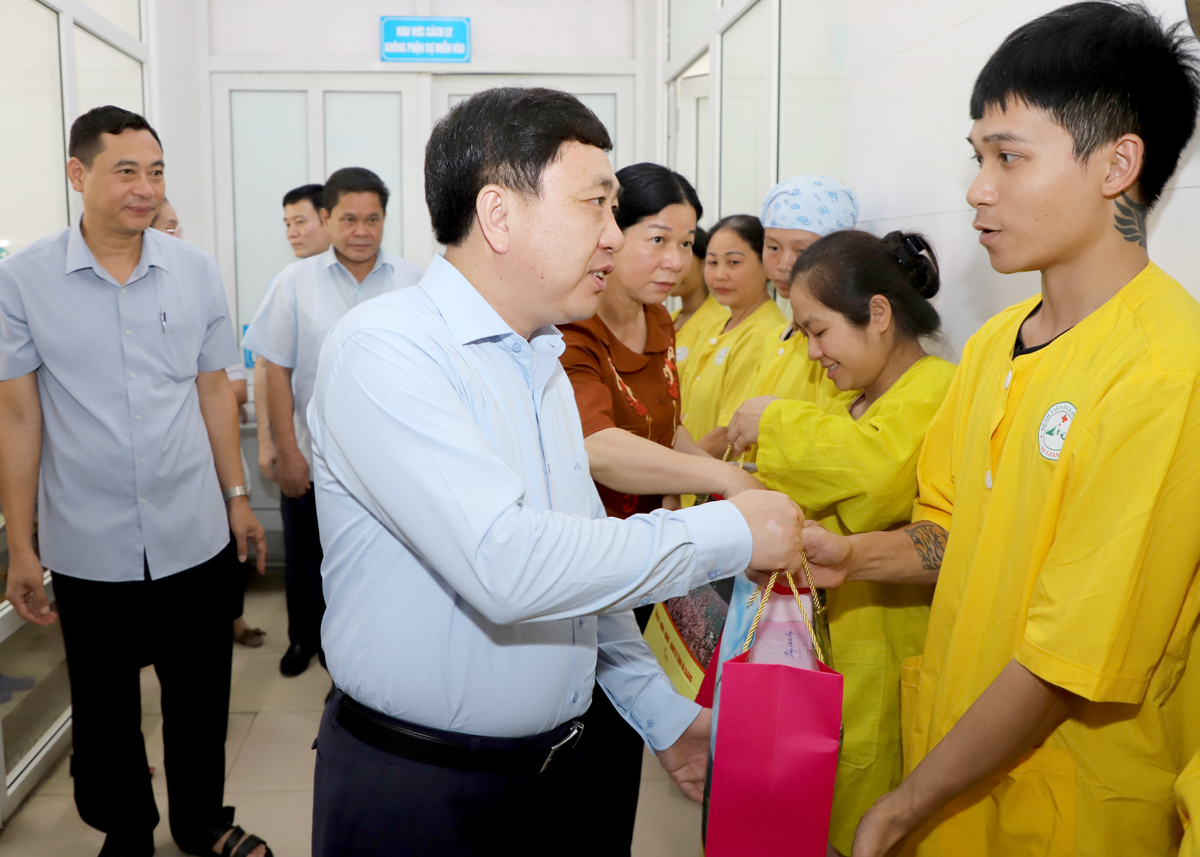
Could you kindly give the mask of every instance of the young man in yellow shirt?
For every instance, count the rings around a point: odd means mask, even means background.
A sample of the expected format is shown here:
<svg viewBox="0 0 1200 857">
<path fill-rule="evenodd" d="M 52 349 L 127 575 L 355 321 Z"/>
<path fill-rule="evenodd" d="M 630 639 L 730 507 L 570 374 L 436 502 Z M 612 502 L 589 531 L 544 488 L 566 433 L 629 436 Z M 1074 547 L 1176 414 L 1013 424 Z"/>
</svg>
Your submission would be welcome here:
<svg viewBox="0 0 1200 857">
<path fill-rule="evenodd" d="M 808 523 L 804 538 L 821 586 L 852 580 L 937 583 L 923 657 L 906 662 L 901 682 L 905 780 L 864 815 L 854 839 L 853 857 L 883 856 L 902 843 L 905 855 L 1166 855 L 1178 849 L 1183 832 L 1173 791 L 1176 779 L 1197 748 L 1200 587 L 1195 574 L 1200 554 L 1200 305 L 1147 257 L 1145 220 L 1194 130 L 1198 98 L 1197 75 L 1182 32 L 1164 27 L 1142 7 L 1083 2 L 1054 11 L 1012 33 L 980 72 L 971 101 L 971 142 L 981 169 L 967 196 L 992 264 L 1000 272 L 1041 271 L 1042 292 L 994 317 L 968 343 L 946 400 L 929 428 L 918 467 L 919 493 L 910 527 L 843 537 Z"/>
</svg>

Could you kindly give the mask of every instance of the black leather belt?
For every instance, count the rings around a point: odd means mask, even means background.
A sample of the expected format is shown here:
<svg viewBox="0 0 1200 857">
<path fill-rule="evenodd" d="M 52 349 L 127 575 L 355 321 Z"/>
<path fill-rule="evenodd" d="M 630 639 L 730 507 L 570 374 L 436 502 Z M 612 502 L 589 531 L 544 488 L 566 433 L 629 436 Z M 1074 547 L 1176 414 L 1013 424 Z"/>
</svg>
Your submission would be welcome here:
<svg viewBox="0 0 1200 857">
<path fill-rule="evenodd" d="M 504 739 L 433 730 L 390 717 L 365 706 L 343 694 L 338 704 L 336 716 L 338 724 L 356 738 L 384 752 L 422 763 L 465 771 L 510 772 L 545 772 L 553 759 L 576 746 L 585 727 L 581 720 L 572 720 L 548 732 L 526 738 Z"/>
</svg>

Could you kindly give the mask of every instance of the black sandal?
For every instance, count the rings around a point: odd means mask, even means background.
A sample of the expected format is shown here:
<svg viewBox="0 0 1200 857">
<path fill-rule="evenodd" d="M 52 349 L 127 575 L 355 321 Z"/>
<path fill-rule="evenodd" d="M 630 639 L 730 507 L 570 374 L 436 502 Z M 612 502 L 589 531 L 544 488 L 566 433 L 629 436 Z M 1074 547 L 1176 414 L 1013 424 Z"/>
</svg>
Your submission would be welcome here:
<svg viewBox="0 0 1200 857">
<path fill-rule="evenodd" d="M 229 830 L 220 857 L 247 857 L 260 845 L 266 846 L 265 841 L 254 835 L 248 834 L 239 826 L 235 825 Z M 269 845 L 266 849 L 266 857 L 274 857 Z"/>
</svg>

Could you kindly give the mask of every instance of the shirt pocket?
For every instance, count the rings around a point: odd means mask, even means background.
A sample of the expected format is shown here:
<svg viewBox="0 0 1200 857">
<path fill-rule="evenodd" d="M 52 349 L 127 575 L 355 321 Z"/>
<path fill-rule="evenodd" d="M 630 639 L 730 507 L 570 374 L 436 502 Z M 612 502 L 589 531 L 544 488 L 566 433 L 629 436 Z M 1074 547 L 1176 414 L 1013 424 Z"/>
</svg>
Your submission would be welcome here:
<svg viewBox="0 0 1200 857">
<path fill-rule="evenodd" d="M 833 659 L 835 667 L 844 676 L 843 720 L 845 725 L 845 738 L 839 762 L 851 768 L 866 768 L 874 763 L 877 753 L 884 694 L 887 651 L 886 643 L 879 641 L 847 641 L 839 643 L 835 641 L 833 645 Z"/>
<path fill-rule="evenodd" d="M 166 375 L 174 380 L 183 381 L 196 377 L 198 370 L 198 361 L 200 350 L 202 329 L 200 325 L 188 324 L 177 324 L 168 322 L 160 335 L 163 363 Z"/>
<path fill-rule="evenodd" d="M 590 480 L 590 466 L 588 454 L 585 452 L 569 453 L 561 456 L 561 467 L 566 479 L 571 480 L 581 478 Z"/>
<path fill-rule="evenodd" d="M 1000 779 L 988 798 L 963 811 L 954 813 L 954 802 L 947 809 L 948 818 L 942 825 L 939 837 L 939 852 L 946 855 L 977 854 L 986 843 L 987 853 L 1001 855 L 1036 854 L 1040 857 L 1071 857 L 1075 856 L 1076 800 L 1076 763 L 1068 751 L 1044 747 L 1037 750 Z"/>
</svg>

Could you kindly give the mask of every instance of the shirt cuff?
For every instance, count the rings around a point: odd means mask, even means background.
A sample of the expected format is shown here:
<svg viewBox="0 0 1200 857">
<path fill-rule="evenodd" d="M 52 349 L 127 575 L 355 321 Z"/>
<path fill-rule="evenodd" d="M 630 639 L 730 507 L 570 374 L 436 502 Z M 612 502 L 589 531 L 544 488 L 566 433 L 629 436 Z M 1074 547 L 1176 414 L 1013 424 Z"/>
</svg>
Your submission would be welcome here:
<svg viewBox="0 0 1200 857">
<path fill-rule="evenodd" d="M 666 675 L 660 671 L 639 694 L 632 710 L 626 711 L 614 701 L 615 708 L 644 739 L 652 751 L 659 752 L 667 749 L 676 743 L 702 710 L 698 704 L 680 695 Z"/>
<path fill-rule="evenodd" d="M 695 568 L 689 590 L 693 590 L 704 584 L 745 571 L 749 566 L 752 554 L 753 542 L 749 527 L 741 513 L 734 505 L 726 501 L 716 501 L 695 506 L 672 513 L 681 516 L 689 528 L 696 551 Z"/>
</svg>

